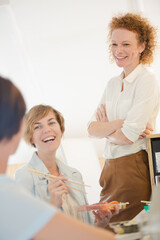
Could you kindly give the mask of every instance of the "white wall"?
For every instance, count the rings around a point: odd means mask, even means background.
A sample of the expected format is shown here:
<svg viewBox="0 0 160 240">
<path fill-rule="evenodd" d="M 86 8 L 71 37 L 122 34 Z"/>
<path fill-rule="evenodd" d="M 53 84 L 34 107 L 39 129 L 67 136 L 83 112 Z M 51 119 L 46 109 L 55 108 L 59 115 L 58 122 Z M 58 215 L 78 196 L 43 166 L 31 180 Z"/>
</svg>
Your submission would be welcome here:
<svg viewBox="0 0 160 240">
<path fill-rule="evenodd" d="M 114 64 L 110 64 L 108 58 L 107 45 L 106 41 L 107 37 L 107 25 L 113 14 L 120 12 L 125 12 L 129 9 L 137 7 L 135 3 L 141 3 L 144 9 L 144 15 L 148 16 L 153 24 L 160 26 L 160 15 L 159 17 L 160 4 L 159 0 L 154 0 L 154 5 L 151 0 L 140 1 L 132 0 L 112 0 L 112 3 L 108 0 L 16 0 L 11 0 L 8 10 L 4 4 L 0 9 L 0 27 L 1 31 L 0 48 L 1 52 L 0 63 L 1 63 L 0 72 L 12 78 L 21 89 L 25 96 L 29 108 L 35 104 L 44 103 L 50 104 L 62 112 L 66 121 L 66 126 L 65 137 L 82 137 L 87 136 L 86 125 L 98 103 L 105 86 L 109 78 L 121 71 Z M 103 140 L 93 141 L 98 152 L 98 156 L 102 154 L 103 146 Z M 160 74 L 159 62 L 160 57 L 157 53 L 157 58 L 153 65 L 154 70 L 159 77 Z"/>
<path fill-rule="evenodd" d="M 0 73 L 10 77 L 21 90 L 25 97 L 28 108 L 36 104 L 42 103 L 51 105 L 63 113 L 66 123 L 65 139 L 72 138 L 87 138 L 86 126 L 99 101 L 105 86 L 109 78 L 121 72 L 115 65 L 109 63 L 107 48 L 107 26 L 112 16 L 116 13 L 125 12 L 135 7 L 135 3 L 141 3 L 144 11 L 144 15 L 148 17 L 153 24 L 160 28 L 160 0 L 149 0 L 142 1 L 131 0 L 67 0 L 11 0 L 9 4 L 0 6 L 0 28 L 1 32 L 0 41 Z M 19 149 L 19 153 L 13 157 L 11 161 L 22 161 L 28 159 L 31 153 L 27 146 L 22 142 Z M 91 139 L 98 155 L 101 156 L 104 148 L 104 140 Z M 153 69 L 159 78 L 160 74 L 160 69 L 159 65 L 160 59 L 160 54 L 157 54 L 153 65 Z M 91 157 L 87 162 L 92 163 Z M 0 1 L 1 4 L 6 1 Z M 70 165 L 74 165 L 74 161 Z"/>
</svg>

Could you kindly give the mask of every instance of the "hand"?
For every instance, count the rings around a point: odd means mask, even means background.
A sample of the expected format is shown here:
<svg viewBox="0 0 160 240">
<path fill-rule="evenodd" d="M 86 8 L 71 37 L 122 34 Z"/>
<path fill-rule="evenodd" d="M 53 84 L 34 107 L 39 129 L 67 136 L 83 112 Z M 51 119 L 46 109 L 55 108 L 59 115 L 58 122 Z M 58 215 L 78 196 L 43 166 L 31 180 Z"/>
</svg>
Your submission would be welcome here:
<svg viewBox="0 0 160 240">
<path fill-rule="evenodd" d="M 148 125 L 150 124 L 147 124 L 146 129 L 145 129 L 143 133 L 142 131 L 142 133 L 139 137 L 139 139 L 143 139 L 145 137 L 147 137 L 145 136 L 151 134 L 152 131 L 153 133 L 153 129 Z"/>
<path fill-rule="evenodd" d="M 110 211 L 112 210 L 103 210 L 93 211 L 93 213 L 95 216 L 95 226 L 105 228 L 109 222 L 111 218 L 115 215 L 119 213 L 119 207 L 117 206 L 115 206 L 114 210 Z"/>
<path fill-rule="evenodd" d="M 100 107 L 98 107 L 96 114 L 96 120 L 99 121 L 104 122 L 108 122 L 108 119 L 106 111 L 106 105 L 104 104 L 105 105 L 101 104 Z"/>
<path fill-rule="evenodd" d="M 67 194 L 69 190 L 68 191 L 68 186 L 63 182 L 68 180 L 66 179 L 68 178 L 65 178 L 61 173 L 60 176 L 52 181 L 48 184 L 48 188 L 50 195 L 50 202 L 53 206 L 54 205 L 59 208 L 61 207 L 63 202 L 63 197 L 62 199 L 63 194 Z"/>
</svg>

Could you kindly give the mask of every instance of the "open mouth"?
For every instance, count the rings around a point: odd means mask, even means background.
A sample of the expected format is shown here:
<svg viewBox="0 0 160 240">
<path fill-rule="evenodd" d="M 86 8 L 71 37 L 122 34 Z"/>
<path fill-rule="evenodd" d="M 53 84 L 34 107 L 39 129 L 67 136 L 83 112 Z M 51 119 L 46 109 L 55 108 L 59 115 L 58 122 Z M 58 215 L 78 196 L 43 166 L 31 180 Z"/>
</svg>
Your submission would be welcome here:
<svg viewBox="0 0 160 240">
<path fill-rule="evenodd" d="M 117 56 L 115 57 L 119 60 L 127 58 L 127 56 L 123 57 L 117 57 Z"/>
<path fill-rule="evenodd" d="M 48 137 L 42 140 L 44 143 L 50 142 L 53 142 L 55 139 L 55 137 Z"/>
</svg>

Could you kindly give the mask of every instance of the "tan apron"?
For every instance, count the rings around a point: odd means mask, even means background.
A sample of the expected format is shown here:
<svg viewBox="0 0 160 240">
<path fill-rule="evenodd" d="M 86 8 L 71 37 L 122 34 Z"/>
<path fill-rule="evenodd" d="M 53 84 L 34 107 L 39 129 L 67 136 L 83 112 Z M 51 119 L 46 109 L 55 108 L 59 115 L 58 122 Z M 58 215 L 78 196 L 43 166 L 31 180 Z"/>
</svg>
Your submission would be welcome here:
<svg viewBox="0 0 160 240">
<path fill-rule="evenodd" d="M 105 200 L 109 202 L 115 200 L 121 202 L 130 202 L 126 209 L 120 210 L 120 213 L 112 218 L 111 222 L 130 220 L 136 216 L 143 208 L 145 206 L 141 202 L 141 200 L 150 200 L 151 188 L 147 152 L 142 149 L 140 152 L 126 156 L 114 159 L 106 160 L 104 167 L 101 174 L 100 180 L 100 184 L 102 188 L 101 195 L 101 200 Z"/>
</svg>

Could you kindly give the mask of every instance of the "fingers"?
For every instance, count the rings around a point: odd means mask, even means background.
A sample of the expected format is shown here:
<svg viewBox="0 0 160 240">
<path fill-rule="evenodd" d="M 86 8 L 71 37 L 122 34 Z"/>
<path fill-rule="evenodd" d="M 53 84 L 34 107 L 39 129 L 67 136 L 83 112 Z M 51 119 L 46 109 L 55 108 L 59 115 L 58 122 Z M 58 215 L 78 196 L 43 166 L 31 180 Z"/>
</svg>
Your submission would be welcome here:
<svg viewBox="0 0 160 240">
<path fill-rule="evenodd" d="M 48 190 L 50 191 L 54 191 L 52 190 L 57 191 L 60 189 L 61 190 L 62 189 L 66 189 L 64 190 L 68 191 L 68 187 L 64 182 L 64 181 L 57 179 L 55 179 L 49 183 L 48 186 Z"/>
<path fill-rule="evenodd" d="M 103 227 L 104 228 L 109 222 L 112 216 L 113 216 L 111 211 L 109 210 L 103 211 L 103 212 L 99 210 L 100 211 L 93 211 L 93 213 L 95 216 L 95 225 L 101 227 Z M 105 213 L 105 215 L 103 214 L 104 213 Z"/>
<path fill-rule="evenodd" d="M 97 111 L 96 116 L 98 120 L 98 121 L 102 121 L 104 113 L 102 111 L 100 107 L 98 107 Z"/>
<path fill-rule="evenodd" d="M 109 220 L 112 216 L 112 214 L 111 210 L 99 210 L 100 217 L 102 218 L 107 217 Z"/>
<path fill-rule="evenodd" d="M 99 110 L 100 109 L 97 109 L 96 116 L 96 120 L 99 121 L 100 121 Z"/>
<path fill-rule="evenodd" d="M 109 210 L 96 210 L 98 211 L 93 211 L 93 214 L 96 215 L 94 216 L 100 220 L 102 220 L 104 218 L 110 219 L 112 216 L 113 215 L 111 211 Z"/>
<path fill-rule="evenodd" d="M 115 205 L 113 210 L 109 210 L 109 209 L 104 210 L 100 209 L 96 211 L 93 211 L 93 213 L 95 216 L 95 225 L 100 227 L 104 227 L 102 228 L 106 227 L 110 220 L 113 216 L 119 213 L 119 205 Z"/>
<path fill-rule="evenodd" d="M 146 129 L 147 129 L 152 132 L 153 131 L 155 130 L 149 125 L 151 124 L 147 124 Z"/>
<path fill-rule="evenodd" d="M 143 139 L 143 138 L 147 136 L 145 135 L 149 135 L 154 131 L 153 128 L 149 125 L 151 124 L 147 124 L 146 128 L 141 134 L 139 137 L 139 139 Z"/>
<path fill-rule="evenodd" d="M 66 195 L 69 191 L 67 186 L 63 181 L 58 179 L 54 179 L 53 181 L 48 184 L 48 188 L 50 195 L 50 203 L 54 205 L 59 208 L 60 207 L 61 207 L 63 202 L 63 198 L 62 198 L 65 193 Z"/>
<path fill-rule="evenodd" d="M 106 110 L 106 108 L 105 104 L 103 105 L 102 103 L 98 108 L 96 113 L 96 117 L 97 121 L 108 121 Z"/>
<path fill-rule="evenodd" d="M 152 132 L 151 131 L 147 129 L 142 133 L 143 136 L 148 135 Z"/>
<path fill-rule="evenodd" d="M 102 219 L 98 211 L 92 211 L 96 218 L 96 219 L 101 220 Z"/>
<path fill-rule="evenodd" d="M 101 106 L 100 106 L 103 113 L 105 113 L 106 116 L 106 104 L 101 104 Z"/>
<path fill-rule="evenodd" d="M 115 206 L 114 211 L 113 209 L 112 214 L 113 216 L 118 214 L 119 212 L 119 206 Z"/>
<path fill-rule="evenodd" d="M 51 185 L 48 189 L 50 193 L 53 193 L 53 191 L 55 195 L 56 192 L 65 191 L 67 194 L 68 192 L 69 191 L 67 186 L 66 185 L 62 185 L 58 183 L 54 184 L 56 185 Z"/>
<path fill-rule="evenodd" d="M 143 139 L 144 137 L 140 135 L 139 138 L 139 139 Z"/>
<path fill-rule="evenodd" d="M 62 186 L 58 188 L 56 192 L 52 189 L 51 188 L 50 194 L 51 198 L 55 199 L 54 198 L 56 199 L 61 198 L 62 199 L 63 194 L 67 194 L 68 192 L 68 190 L 64 188 Z"/>
<path fill-rule="evenodd" d="M 67 178 L 61 174 L 56 178 L 63 181 L 67 181 L 69 179 Z"/>
<path fill-rule="evenodd" d="M 138 137 L 141 139 L 144 139 L 142 138 L 146 137 L 146 135 L 150 135 L 151 133 L 151 131 L 147 129 L 145 129 L 145 131 L 141 133 L 142 134 Z"/>
</svg>

